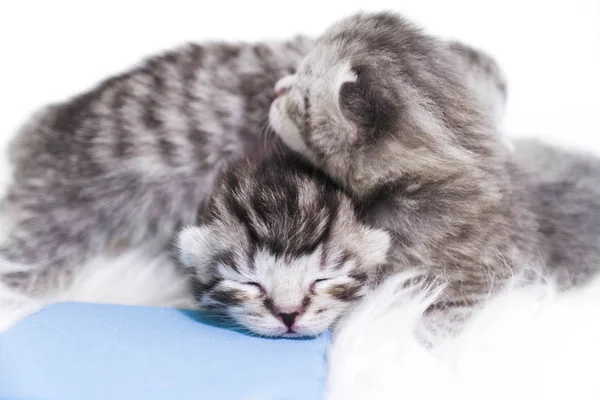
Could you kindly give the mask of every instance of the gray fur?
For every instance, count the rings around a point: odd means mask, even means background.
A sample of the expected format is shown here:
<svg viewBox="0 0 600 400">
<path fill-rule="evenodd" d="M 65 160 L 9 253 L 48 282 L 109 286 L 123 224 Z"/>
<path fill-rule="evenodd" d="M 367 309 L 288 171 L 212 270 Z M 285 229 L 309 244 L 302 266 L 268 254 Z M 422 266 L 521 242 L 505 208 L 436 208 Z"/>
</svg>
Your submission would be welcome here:
<svg viewBox="0 0 600 400">
<path fill-rule="evenodd" d="M 575 282 L 562 279 L 564 286 L 582 281 L 590 271 L 597 270 L 600 244 L 600 197 L 595 185 L 600 183 L 600 167 L 596 161 L 533 145 L 513 157 L 502 144 L 486 104 L 480 100 L 461 65 L 445 43 L 428 35 L 401 17 L 390 13 L 354 15 L 333 26 L 319 40 L 292 78 L 285 78 L 276 86 L 281 94 L 271 106 L 270 121 L 274 129 L 291 148 L 301 153 L 350 191 L 362 206 L 365 221 L 370 225 L 390 231 L 394 241 L 390 261 L 395 271 L 417 266 L 434 279 L 444 278 L 449 281 L 446 299 L 449 303 L 469 302 L 489 293 L 526 266 L 542 266 L 558 276 L 575 278 Z M 548 168 L 548 175 L 541 174 L 542 167 L 529 160 L 536 155 L 547 163 L 552 159 L 563 167 Z"/>
<path fill-rule="evenodd" d="M 11 152 L 14 171 L 14 181 L 3 208 L 14 224 L 10 237 L 0 245 L 0 256 L 6 269 L 42 270 L 49 267 L 70 267 L 107 248 L 123 248 L 151 238 L 166 244 L 179 226 L 192 222 L 197 208 L 211 193 L 214 177 L 223 165 L 245 154 L 269 154 L 277 144 L 276 138 L 265 134 L 273 84 L 282 76 L 294 72 L 298 63 L 313 45 L 311 40 L 300 37 L 287 42 L 248 44 L 191 44 L 150 59 L 137 68 L 107 80 L 88 92 L 62 103 L 48 106 L 33 116 L 14 141 Z M 447 43 L 450 52 L 466 66 L 479 59 L 463 48 Z M 482 78 L 481 84 L 487 87 L 489 75 L 473 74 L 473 83 Z M 17 285 L 27 274 L 12 275 L 11 283 Z"/>
<path fill-rule="evenodd" d="M 487 113 L 491 118 L 496 127 L 502 127 L 506 105 L 508 98 L 508 83 L 505 73 L 495 59 L 485 52 L 456 41 L 450 41 L 448 45 L 452 53 L 456 55 L 456 60 L 459 68 L 467 79 L 467 85 L 474 93 L 479 103 L 483 106 Z"/>
<path fill-rule="evenodd" d="M 210 194 L 215 176 L 224 164 L 247 153 L 270 153 L 276 145 L 276 139 L 266 137 L 267 113 L 272 97 L 272 87 L 279 78 L 293 71 L 312 43 L 307 38 L 299 37 L 287 42 L 250 44 L 191 44 L 148 60 L 133 70 L 105 81 L 95 88 L 64 103 L 49 106 L 37 113 L 18 135 L 10 148 L 14 169 L 14 182 L 7 195 L 4 211 L 14 219 L 15 227 L 7 241 L 0 246 L 0 257 L 29 269 L 71 266 L 108 247 L 133 245 L 149 238 L 157 238 L 167 245 L 180 225 L 193 222 L 198 207 Z"/>
<path fill-rule="evenodd" d="M 370 228 L 357 221 L 353 201 L 323 174 L 294 157 L 272 157 L 258 161 L 244 161 L 236 163 L 226 170 L 217 181 L 216 189 L 198 224 L 186 227 L 179 234 L 176 241 L 180 261 L 191 273 L 199 304 L 204 308 L 217 310 L 229 316 L 253 332 L 270 336 L 306 336 L 315 335 L 331 327 L 348 307 L 367 293 L 382 273 L 382 265 L 386 262 L 390 241 L 389 235 L 383 231 Z"/>
<path fill-rule="evenodd" d="M 539 253 L 543 255 L 543 263 L 551 274 L 555 274 L 564 286 L 585 284 L 600 268 L 600 159 L 595 156 L 572 150 L 564 150 L 530 139 L 516 141 L 513 160 L 527 180 L 526 190 L 537 218 L 537 234 L 541 236 Z"/>
</svg>

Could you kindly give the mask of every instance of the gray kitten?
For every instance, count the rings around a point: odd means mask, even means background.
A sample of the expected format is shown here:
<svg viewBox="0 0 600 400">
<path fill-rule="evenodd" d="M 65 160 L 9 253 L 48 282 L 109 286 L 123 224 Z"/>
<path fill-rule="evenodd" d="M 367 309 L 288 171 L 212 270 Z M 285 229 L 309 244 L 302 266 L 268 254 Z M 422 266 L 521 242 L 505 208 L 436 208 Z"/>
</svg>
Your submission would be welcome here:
<svg viewBox="0 0 600 400">
<path fill-rule="evenodd" d="M 92 90 L 65 102 L 43 108 L 19 133 L 11 147 L 14 181 L 6 199 L 5 212 L 15 220 L 11 235 L 0 248 L 0 257 L 28 268 L 39 268 L 71 266 L 106 248 L 133 245 L 149 238 L 155 238 L 167 245 L 179 225 L 193 222 L 199 205 L 210 195 L 215 177 L 222 165 L 247 153 L 269 153 L 276 147 L 277 137 L 265 137 L 268 109 L 273 97 L 272 87 L 279 78 L 292 72 L 313 43 L 308 38 L 298 37 L 285 43 L 227 44 L 221 43 L 191 44 L 149 59 L 137 68 L 103 82 Z"/>
<path fill-rule="evenodd" d="M 65 102 L 44 108 L 24 127 L 12 145 L 11 155 L 15 174 L 3 209 L 15 221 L 10 237 L 0 245 L 0 259 L 13 270 L 72 266 L 105 249 L 133 245 L 149 239 L 156 239 L 160 245 L 167 245 L 178 227 L 193 222 L 197 207 L 209 197 L 216 174 L 222 166 L 246 153 L 270 154 L 277 143 L 276 139 L 261 134 L 265 129 L 275 81 L 292 72 L 314 44 L 310 39 L 299 37 L 288 42 L 252 44 L 219 44 L 189 45 L 150 59 L 137 68 L 107 80 L 94 89 Z M 463 51 L 453 51 L 453 57 L 465 59 Z M 17 274 L 12 281 L 16 285 L 24 276 Z"/>
<path fill-rule="evenodd" d="M 282 79 L 275 87 L 279 95 L 270 110 L 270 124 L 288 146 L 300 153 L 346 188 L 362 205 L 365 220 L 369 225 L 390 231 L 393 238 L 391 262 L 396 271 L 418 266 L 433 279 L 445 278 L 449 283 L 445 301 L 451 303 L 469 302 L 487 294 L 527 265 L 541 265 L 560 277 L 564 285 L 580 282 L 600 265 L 600 161 L 534 145 L 521 146 L 513 157 L 502 144 L 484 103 L 480 102 L 446 43 L 433 38 L 401 17 L 391 13 L 357 14 L 334 25 L 321 37 L 294 75 Z"/>
<path fill-rule="evenodd" d="M 323 174 L 294 157 L 272 157 L 258 161 L 241 160 L 228 168 L 219 178 L 208 208 L 204 210 L 197 224 L 186 227 L 178 234 L 176 242 L 180 261 L 191 273 L 197 299 L 201 307 L 220 311 L 255 333 L 267 336 L 312 336 L 330 328 L 349 306 L 366 294 L 376 283 L 386 261 L 390 240 L 388 233 L 365 226 L 357 220 L 354 203 L 345 193 Z"/>
</svg>

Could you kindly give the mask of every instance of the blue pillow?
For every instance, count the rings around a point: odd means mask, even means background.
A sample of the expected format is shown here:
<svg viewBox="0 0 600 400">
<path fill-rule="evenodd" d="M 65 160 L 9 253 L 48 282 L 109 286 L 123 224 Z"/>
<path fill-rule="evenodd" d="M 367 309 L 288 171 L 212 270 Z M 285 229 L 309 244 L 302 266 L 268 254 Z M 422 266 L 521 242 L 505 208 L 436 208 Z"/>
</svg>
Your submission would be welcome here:
<svg viewBox="0 0 600 400">
<path fill-rule="evenodd" d="M 65 303 L 51 306 L 32 316 L 0 335 L 0 399 L 50 399 L 71 400 L 118 399 L 271 400 L 316 400 L 322 398 L 325 375 L 325 357 L 329 336 L 325 334 L 315 339 L 271 339 L 256 337 L 222 327 L 202 313 L 175 309 L 72 303 Z"/>
</svg>

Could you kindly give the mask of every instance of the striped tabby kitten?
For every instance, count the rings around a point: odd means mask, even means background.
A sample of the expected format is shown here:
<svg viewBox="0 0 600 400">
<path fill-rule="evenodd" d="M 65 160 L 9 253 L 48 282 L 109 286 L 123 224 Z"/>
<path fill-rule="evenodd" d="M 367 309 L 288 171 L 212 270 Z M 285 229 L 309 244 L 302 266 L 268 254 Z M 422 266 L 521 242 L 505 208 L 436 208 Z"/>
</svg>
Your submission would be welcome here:
<svg viewBox="0 0 600 400">
<path fill-rule="evenodd" d="M 559 277 L 564 285 L 581 282 L 600 265 L 600 161 L 534 145 L 518 148 L 513 155 L 503 146 L 484 103 L 478 100 L 478 94 L 469 83 L 465 84 L 464 68 L 457 67 L 456 60 L 446 44 L 428 35 L 401 17 L 390 13 L 358 14 L 334 25 L 321 37 L 294 75 L 284 78 L 275 86 L 278 96 L 270 110 L 271 125 L 288 146 L 300 153 L 350 191 L 361 205 L 366 223 L 391 233 L 393 242 L 390 259 L 395 270 L 418 267 L 434 278 L 444 277 L 449 281 L 446 301 L 450 303 L 470 302 L 486 295 L 525 266 L 541 264 Z"/>
<path fill-rule="evenodd" d="M 215 175 L 224 164 L 245 154 L 269 154 L 276 145 L 276 137 L 270 138 L 260 135 L 266 127 L 273 86 L 278 79 L 295 71 L 296 66 L 313 45 L 311 40 L 300 37 L 286 42 L 251 44 L 192 44 L 150 59 L 137 68 L 107 80 L 94 89 L 60 104 L 51 105 L 38 112 L 22 130 L 12 145 L 11 154 L 14 167 L 14 181 L 4 205 L 5 214 L 11 217 L 14 228 L 8 238 L 0 244 L 0 265 L 4 272 L 24 270 L 42 271 L 47 268 L 72 266 L 105 249 L 133 245 L 151 238 L 157 240 L 160 246 L 168 244 L 178 226 L 193 222 L 197 206 L 210 195 Z M 468 64 L 479 60 L 454 50 L 454 56 Z M 28 274 L 11 274 L 12 285 L 22 284 Z M 478 74 L 484 81 L 490 77 Z"/>
<path fill-rule="evenodd" d="M 208 207 L 197 224 L 183 229 L 176 240 L 180 262 L 191 271 L 198 301 L 203 308 L 220 310 L 255 333 L 268 336 L 311 336 L 328 329 L 352 303 L 362 297 L 376 281 L 386 260 L 389 243 L 389 235 L 381 230 L 372 229 L 358 222 L 351 199 L 322 174 L 293 157 L 272 157 L 259 162 L 241 161 L 230 167 L 221 175 Z"/>
<path fill-rule="evenodd" d="M 134 244 L 153 237 L 167 246 L 179 225 L 193 222 L 198 206 L 210 195 L 216 174 L 224 164 L 247 153 L 269 153 L 276 145 L 276 138 L 265 138 L 268 109 L 273 97 L 272 87 L 279 78 L 292 72 L 313 43 L 309 39 L 298 37 L 286 42 L 249 44 L 226 44 L 222 43 L 190 44 L 147 60 L 137 68 L 103 82 L 95 88 L 64 103 L 47 106 L 32 118 L 12 143 L 11 154 L 14 167 L 14 183 L 9 189 L 4 209 L 15 222 L 9 239 L 0 245 L 0 257 L 13 263 L 11 269 L 71 266 L 106 248 Z"/>
</svg>

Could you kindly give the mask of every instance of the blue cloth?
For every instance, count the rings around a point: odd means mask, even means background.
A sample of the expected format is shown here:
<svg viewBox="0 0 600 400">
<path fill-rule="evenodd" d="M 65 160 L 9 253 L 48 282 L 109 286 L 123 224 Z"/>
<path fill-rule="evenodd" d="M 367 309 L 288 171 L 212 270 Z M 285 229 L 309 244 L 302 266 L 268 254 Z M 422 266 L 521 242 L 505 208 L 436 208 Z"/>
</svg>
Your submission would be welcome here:
<svg viewBox="0 0 600 400">
<path fill-rule="evenodd" d="M 122 399 L 233 400 L 316 400 L 322 398 L 325 374 L 325 355 L 330 336 L 324 335 L 311 340 L 271 339 L 255 337 L 221 327 L 201 313 L 163 308 L 65 303 L 51 306 L 31 316 L 0 335 L 0 399 L 118 400 Z"/>
</svg>

